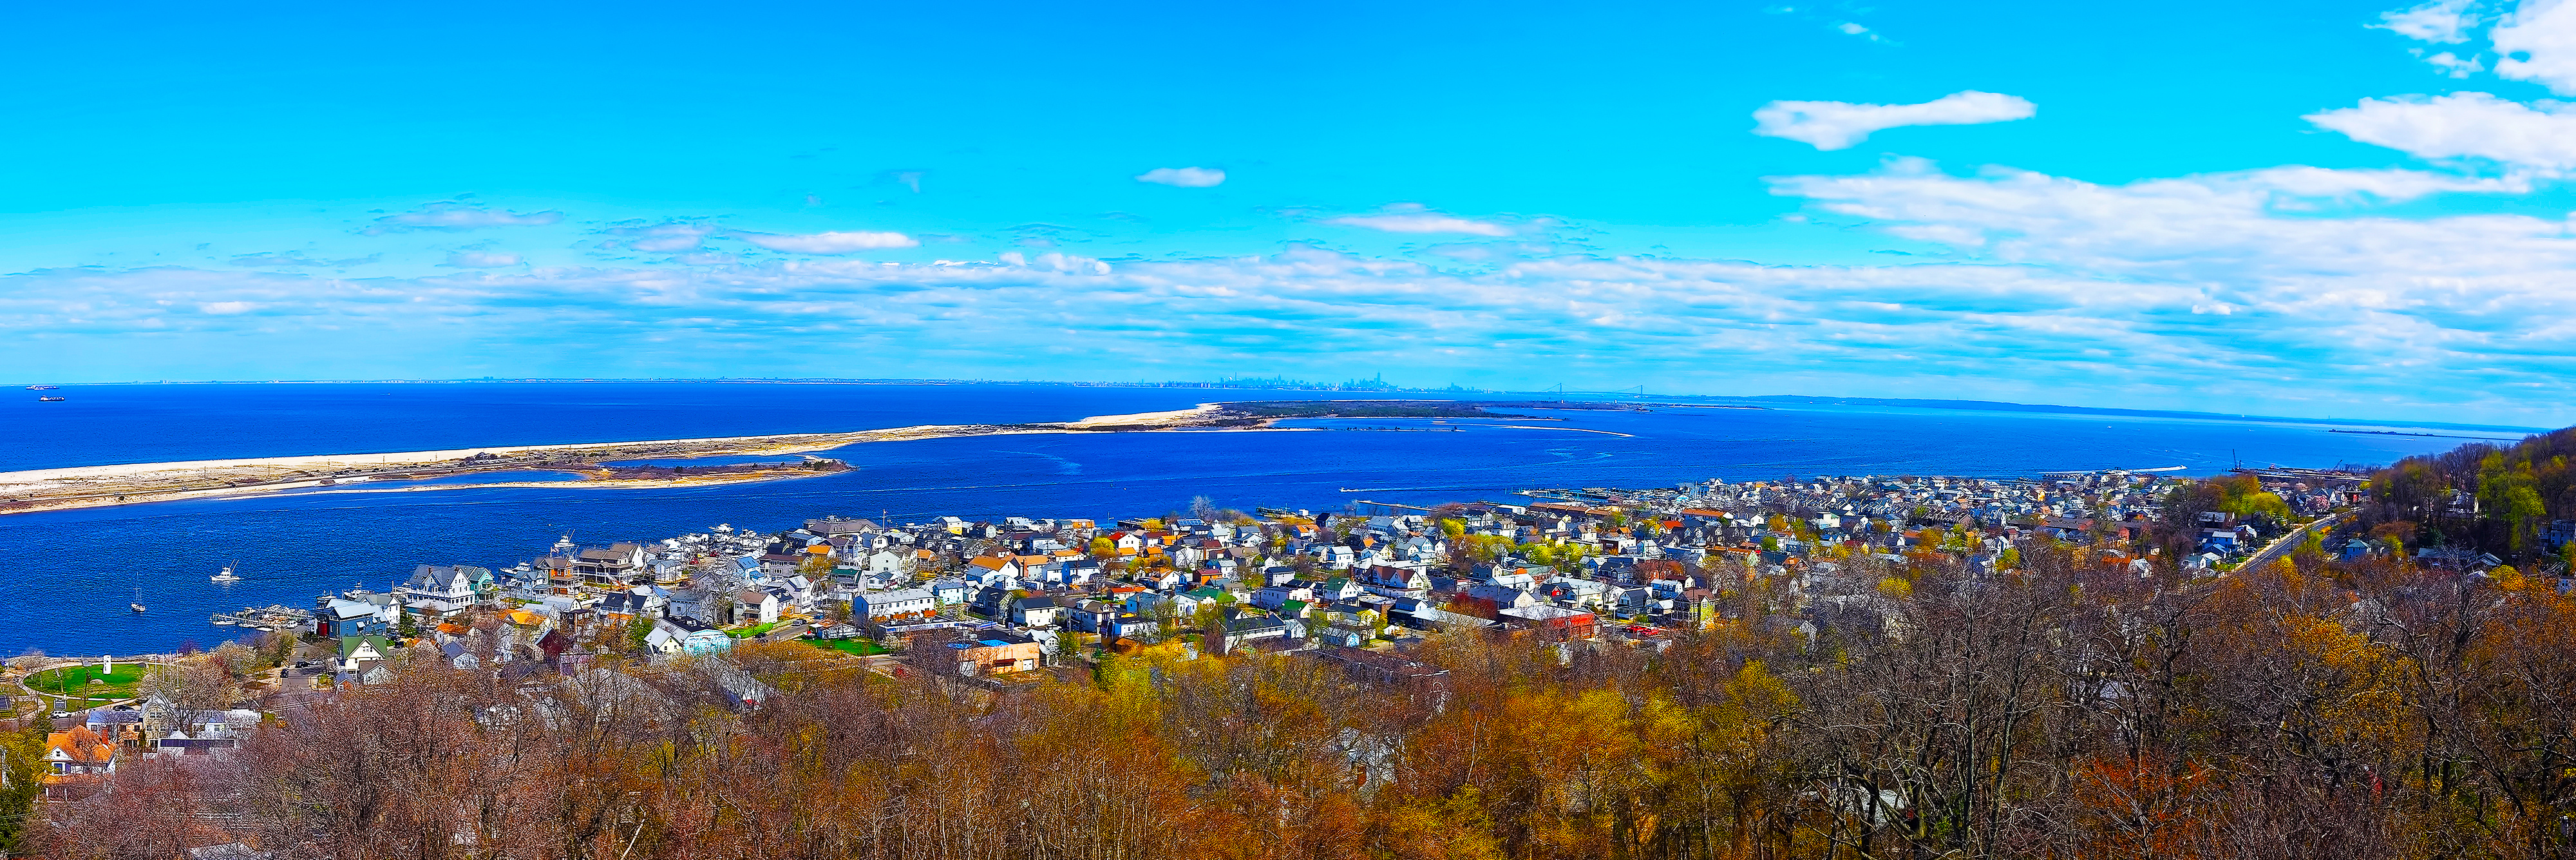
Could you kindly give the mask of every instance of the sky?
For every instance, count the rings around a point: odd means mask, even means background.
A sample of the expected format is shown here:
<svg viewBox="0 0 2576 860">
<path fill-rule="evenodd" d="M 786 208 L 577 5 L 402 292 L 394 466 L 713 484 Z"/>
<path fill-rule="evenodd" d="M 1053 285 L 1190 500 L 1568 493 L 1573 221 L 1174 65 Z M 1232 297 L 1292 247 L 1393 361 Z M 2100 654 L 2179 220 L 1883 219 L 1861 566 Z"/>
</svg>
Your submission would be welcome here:
<svg viewBox="0 0 2576 860">
<path fill-rule="evenodd" d="M 1155 381 L 1277 376 L 1526 390 L 1634 388 L 1677 394 L 1957 398 L 2260 414 L 2565 425 L 2576 422 L 2576 104 L 2576 2 L 1889 3 L 768 4 L 736 8 L 665 4 L 60 4 L 16 10 L 0 116 L 0 381 L 742 377 Z"/>
</svg>

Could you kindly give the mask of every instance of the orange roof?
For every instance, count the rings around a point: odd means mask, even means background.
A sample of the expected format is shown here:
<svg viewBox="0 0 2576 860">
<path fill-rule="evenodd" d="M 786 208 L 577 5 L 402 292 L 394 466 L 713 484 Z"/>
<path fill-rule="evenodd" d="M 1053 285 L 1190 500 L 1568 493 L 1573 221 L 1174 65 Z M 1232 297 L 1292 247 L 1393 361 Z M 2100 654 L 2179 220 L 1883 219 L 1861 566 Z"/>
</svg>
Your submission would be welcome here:
<svg viewBox="0 0 2576 860">
<path fill-rule="evenodd" d="M 51 758 L 59 750 L 71 761 L 89 763 L 105 763 L 114 759 L 115 748 L 85 726 L 76 726 L 68 731 L 48 733 L 46 757 Z"/>
<path fill-rule="evenodd" d="M 968 565 L 989 570 L 999 570 L 1004 564 L 1012 562 L 1009 558 L 985 556 L 968 560 Z"/>
</svg>

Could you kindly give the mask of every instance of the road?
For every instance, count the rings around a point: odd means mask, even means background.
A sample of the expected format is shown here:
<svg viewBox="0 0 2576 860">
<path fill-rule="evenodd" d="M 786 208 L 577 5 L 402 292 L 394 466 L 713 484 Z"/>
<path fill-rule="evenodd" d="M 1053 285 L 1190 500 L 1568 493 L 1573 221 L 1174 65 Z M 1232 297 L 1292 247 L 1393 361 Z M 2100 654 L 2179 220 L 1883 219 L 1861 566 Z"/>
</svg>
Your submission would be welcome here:
<svg viewBox="0 0 2576 860">
<path fill-rule="evenodd" d="M 2238 566 L 2236 570 L 2258 570 L 2294 549 L 2310 531 L 2328 529 L 2348 516 L 2351 511 L 2338 511 L 2304 525 L 2285 534 L 2262 549 Z"/>
</svg>

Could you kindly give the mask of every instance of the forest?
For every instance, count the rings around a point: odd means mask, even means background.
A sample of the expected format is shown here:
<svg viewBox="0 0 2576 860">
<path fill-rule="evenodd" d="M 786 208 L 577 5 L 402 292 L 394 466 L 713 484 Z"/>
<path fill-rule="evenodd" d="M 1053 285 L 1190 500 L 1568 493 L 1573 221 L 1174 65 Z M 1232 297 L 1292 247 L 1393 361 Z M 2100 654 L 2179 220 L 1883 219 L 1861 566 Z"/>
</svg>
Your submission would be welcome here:
<svg viewBox="0 0 2576 860">
<path fill-rule="evenodd" d="M 2521 563 L 2551 561 L 2563 568 L 2571 560 L 2565 534 L 2552 541 L 2547 529 L 2552 522 L 2576 520 L 2576 471 L 2571 471 L 2569 457 L 2576 454 L 2576 427 L 2532 436 L 2511 445 L 2472 443 L 2438 454 L 2407 458 L 2374 474 L 2370 486 L 2372 503 L 2362 510 L 2362 523 L 2372 536 L 2408 547 L 2456 547 Z"/>
</svg>

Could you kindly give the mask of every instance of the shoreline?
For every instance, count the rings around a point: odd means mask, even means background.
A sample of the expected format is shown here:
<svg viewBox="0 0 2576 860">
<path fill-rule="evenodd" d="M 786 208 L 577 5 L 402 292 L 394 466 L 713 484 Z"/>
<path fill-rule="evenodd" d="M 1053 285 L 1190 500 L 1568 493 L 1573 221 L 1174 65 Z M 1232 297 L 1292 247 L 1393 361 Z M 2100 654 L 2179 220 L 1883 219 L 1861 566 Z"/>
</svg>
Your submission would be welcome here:
<svg viewBox="0 0 2576 860">
<path fill-rule="evenodd" d="M 1208 403 L 1189 409 L 1122 415 L 1090 416 L 1076 421 L 1023 424 L 920 425 L 857 431 L 616 442 L 497 446 L 428 451 L 309 455 L 70 467 L 0 473 L 0 515 L 241 496 L 331 488 L 324 492 L 359 491 L 362 483 L 381 479 L 408 480 L 501 471 L 587 472 L 604 462 L 641 459 L 804 454 L 867 443 L 999 435 L 1206 430 L 1270 430 L 1273 420 L 1229 415 L 1221 404 Z M 729 478 L 713 476 L 673 479 L 598 479 L 383 488 L 387 491 L 523 485 L 640 489 L 784 479 L 822 473 L 780 468 Z"/>
</svg>

